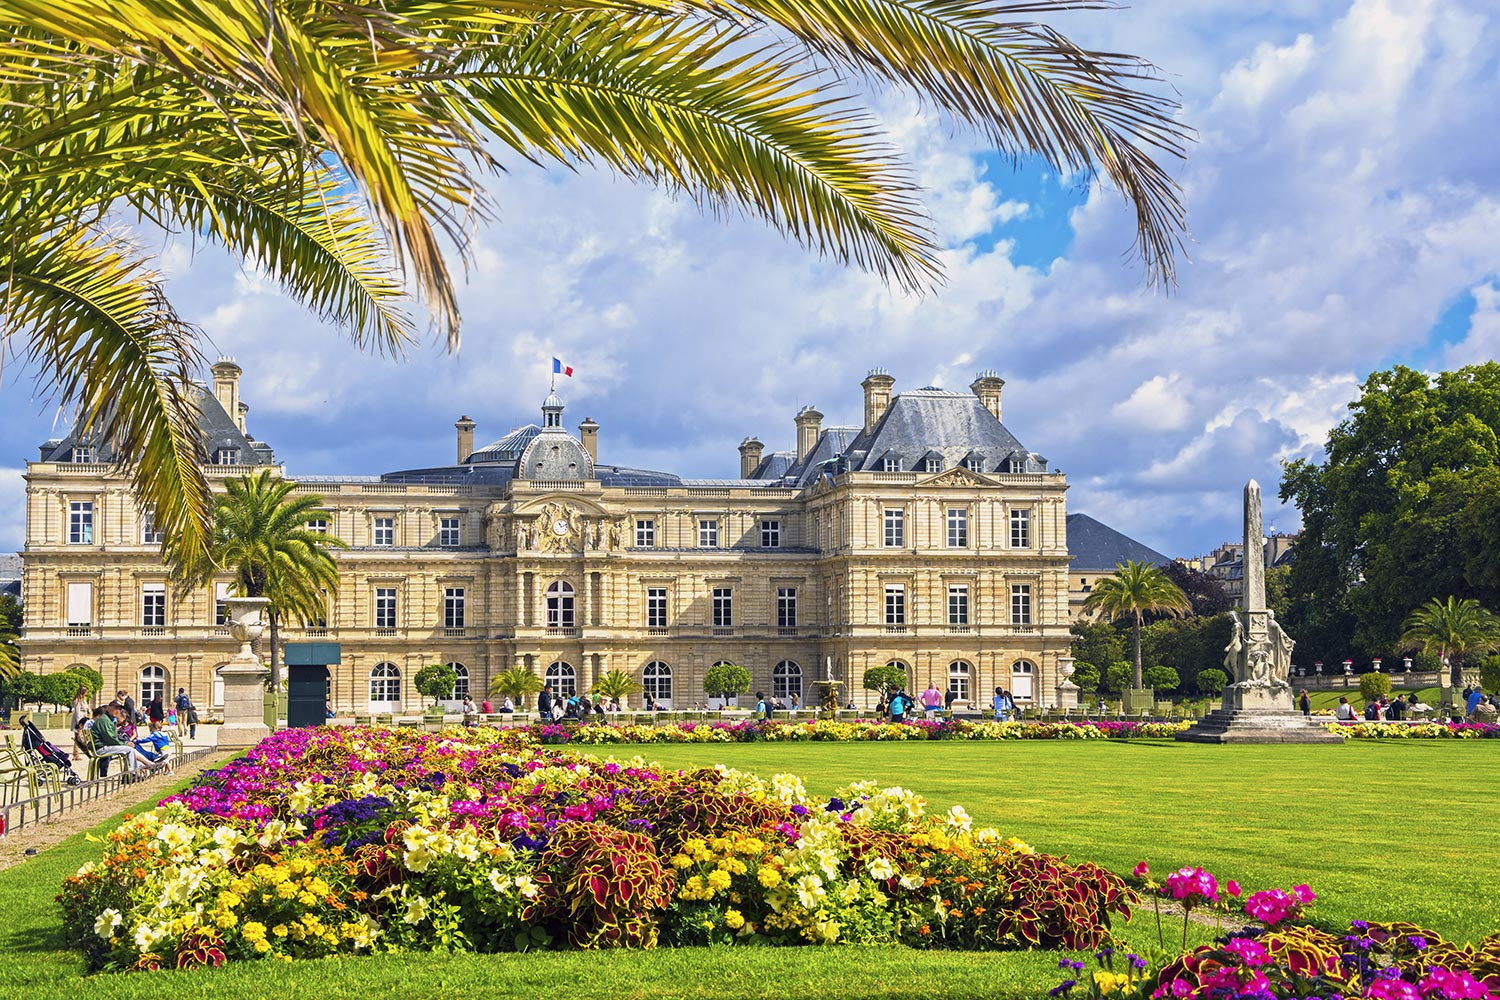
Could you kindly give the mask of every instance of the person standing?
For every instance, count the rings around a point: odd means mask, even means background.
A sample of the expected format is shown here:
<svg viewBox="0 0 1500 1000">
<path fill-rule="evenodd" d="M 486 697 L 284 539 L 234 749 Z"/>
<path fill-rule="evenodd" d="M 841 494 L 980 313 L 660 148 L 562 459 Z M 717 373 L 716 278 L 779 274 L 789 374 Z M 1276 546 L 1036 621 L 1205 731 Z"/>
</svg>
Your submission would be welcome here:
<svg viewBox="0 0 1500 1000">
<path fill-rule="evenodd" d="M 544 722 L 548 722 L 552 721 L 553 696 L 550 687 L 544 686 L 538 697 L 538 708 L 540 720 Z"/>
<path fill-rule="evenodd" d="M 1298 702 L 1300 710 L 1305 717 L 1310 717 L 1310 698 L 1309 693 L 1305 688 L 1300 691 Z"/>
<path fill-rule="evenodd" d="M 942 704 L 942 695 L 930 680 L 928 688 L 922 693 L 922 702 L 925 712 L 929 715 L 936 713 Z"/>
<path fill-rule="evenodd" d="M 1002 722 L 1007 721 L 1006 710 L 1006 701 L 1003 689 L 997 686 L 992 700 L 993 720 L 996 722 Z"/>
<path fill-rule="evenodd" d="M 147 718 L 149 723 L 161 724 L 165 722 L 166 714 L 162 694 L 158 691 L 147 705 Z"/>
<path fill-rule="evenodd" d="M 183 687 L 179 687 L 174 703 L 177 721 L 177 730 L 179 737 L 186 736 L 188 728 L 188 712 L 191 702 Z"/>
<path fill-rule="evenodd" d="M 946 693 L 944 699 L 944 707 L 947 715 L 951 718 L 953 714 L 953 705 L 958 697 L 957 691 L 954 687 L 950 687 Z"/>
</svg>

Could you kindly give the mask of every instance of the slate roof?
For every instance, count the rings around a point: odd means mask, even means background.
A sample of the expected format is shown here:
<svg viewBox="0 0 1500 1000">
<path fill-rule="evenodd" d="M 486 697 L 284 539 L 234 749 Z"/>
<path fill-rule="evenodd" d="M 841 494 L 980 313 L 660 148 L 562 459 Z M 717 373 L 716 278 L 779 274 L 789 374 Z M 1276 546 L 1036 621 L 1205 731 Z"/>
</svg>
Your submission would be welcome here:
<svg viewBox="0 0 1500 1000">
<path fill-rule="evenodd" d="M 774 453 L 766 457 L 753 475 L 757 479 L 780 479 L 789 486 L 805 487 L 823 473 L 836 474 L 846 471 L 881 471 L 886 457 L 901 459 L 902 471 L 924 471 L 926 457 L 941 457 L 943 471 L 963 464 L 967 458 L 979 457 L 981 473 L 1007 472 L 1005 463 L 1015 454 L 1023 461 L 1026 472 L 1046 472 L 1046 458 L 1027 451 L 974 393 L 950 391 L 931 386 L 896 394 L 879 421 L 868 435 L 862 427 L 833 426 L 824 429 L 806 462 L 797 462 L 793 453 Z"/>
<path fill-rule="evenodd" d="M 1085 514 L 1075 513 L 1066 516 L 1067 549 L 1073 558 L 1069 568 L 1071 572 L 1087 571 L 1106 573 L 1111 572 L 1120 564 L 1127 561 L 1138 561 L 1160 566 L 1170 562 L 1170 558 L 1162 554 Z"/>
<path fill-rule="evenodd" d="M 274 464 L 274 452 L 269 445 L 255 440 L 239 430 L 237 423 L 224 409 L 209 387 L 195 384 L 193 388 L 199 413 L 198 426 L 206 455 L 211 458 L 217 449 L 236 448 L 240 450 L 240 464 L 251 465 Z M 39 462 L 70 462 L 74 445 L 80 442 L 76 428 L 64 437 L 51 439 L 41 445 Z M 83 443 L 95 445 L 95 457 L 97 462 L 113 462 L 116 456 L 110 442 L 85 439 Z"/>
</svg>

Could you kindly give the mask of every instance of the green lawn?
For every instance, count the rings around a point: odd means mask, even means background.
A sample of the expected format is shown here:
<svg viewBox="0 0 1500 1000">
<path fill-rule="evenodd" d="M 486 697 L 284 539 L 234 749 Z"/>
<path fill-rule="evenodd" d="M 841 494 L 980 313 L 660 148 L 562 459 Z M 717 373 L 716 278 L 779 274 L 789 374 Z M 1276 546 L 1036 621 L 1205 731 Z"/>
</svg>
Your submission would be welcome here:
<svg viewBox="0 0 1500 1000">
<path fill-rule="evenodd" d="M 1194 864 L 1254 888 L 1309 883 L 1318 894 L 1317 918 L 1331 926 L 1354 918 L 1416 921 L 1450 937 L 1475 939 L 1500 929 L 1500 885 L 1478 873 L 1492 870 L 1500 839 L 1500 747 L 1491 741 L 1352 741 L 1343 746 L 1207 746 L 1160 741 L 1087 741 L 685 745 L 614 748 L 617 757 L 638 749 L 647 757 L 678 768 L 723 763 L 763 775 L 784 771 L 802 774 L 811 792 L 824 793 L 867 775 L 919 791 L 938 809 L 961 803 L 977 820 L 1027 841 L 1039 850 L 1092 860 L 1125 873 L 1143 858 L 1159 873 Z"/>
<path fill-rule="evenodd" d="M 798 771 L 818 793 L 863 775 L 916 788 L 937 807 L 962 802 L 976 818 L 1048 850 L 1127 869 L 1144 856 L 1158 869 L 1196 862 L 1249 885 L 1311 883 L 1322 897 L 1317 915 L 1328 922 L 1355 916 L 1414 919 L 1453 937 L 1478 937 L 1500 927 L 1498 894 L 1474 877 L 1492 864 L 1498 807 L 1486 795 L 1500 777 L 1500 754 L 1493 743 L 1350 744 L 1344 747 L 1234 748 L 1153 743 L 1020 743 L 806 744 L 646 747 L 646 756 L 687 768 L 721 762 L 763 773 Z M 221 970 L 93 977 L 84 984 L 81 960 L 63 949 L 54 897 L 61 880 L 100 850 L 80 835 L 0 875 L 0 982 L 29 997 L 141 997 L 204 995 L 222 999 L 370 994 L 464 998 L 566 990 L 571 999 L 732 997 L 923 998 L 954 992 L 973 997 L 1040 998 L 1058 980 L 1057 953 L 924 953 L 898 949 L 688 949 L 633 953 L 558 953 L 480 956 L 392 955 L 275 965 L 247 963 Z M 1124 932 L 1141 947 L 1154 942 L 1156 927 L 1148 908 Z"/>
</svg>

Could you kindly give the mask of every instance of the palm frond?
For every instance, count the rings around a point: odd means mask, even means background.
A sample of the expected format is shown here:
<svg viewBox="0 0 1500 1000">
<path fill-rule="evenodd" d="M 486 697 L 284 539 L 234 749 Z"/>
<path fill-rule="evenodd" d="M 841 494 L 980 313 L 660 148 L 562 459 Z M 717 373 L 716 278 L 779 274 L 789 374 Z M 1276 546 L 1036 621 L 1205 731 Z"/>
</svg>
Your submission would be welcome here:
<svg viewBox="0 0 1500 1000">
<path fill-rule="evenodd" d="M 122 238 L 104 233 L 62 232 L 31 236 L 13 233 L 11 245 L 0 245 L 3 320 L 6 336 L 20 335 L 46 389 L 61 399 L 77 403 L 79 429 L 110 441 L 119 462 L 129 470 L 137 495 L 150 507 L 169 540 L 169 548 L 183 558 L 201 558 L 209 538 L 209 489 L 200 467 L 202 457 L 189 375 L 200 361 L 192 329 L 176 315 L 138 253 Z"/>
</svg>

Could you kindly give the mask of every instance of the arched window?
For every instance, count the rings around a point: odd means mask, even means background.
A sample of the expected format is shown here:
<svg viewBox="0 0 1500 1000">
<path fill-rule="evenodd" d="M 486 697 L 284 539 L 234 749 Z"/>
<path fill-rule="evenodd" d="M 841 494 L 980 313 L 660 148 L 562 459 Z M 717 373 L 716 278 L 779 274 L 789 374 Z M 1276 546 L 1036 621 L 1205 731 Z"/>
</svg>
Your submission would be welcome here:
<svg viewBox="0 0 1500 1000">
<path fill-rule="evenodd" d="M 782 660 L 774 666 L 772 676 L 772 696 L 787 699 L 794 695 L 801 699 L 803 687 L 802 671 L 798 663 L 788 660 Z"/>
<path fill-rule="evenodd" d="M 140 675 L 140 681 L 141 695 L 139 703 L 142 707 L 160 695 L 165 703 L 166 681 L 166 672 L 164 667 L 154 664 L 150 664 L 142 668 Z"/>
<path fill-rule="evenodd" d="M 569 698 L 577 693 L 577 684 L 575 670 L 570 664 L 562 661 L 556 661 L 547 667 L 544 678 L 545 685 L 553 690 L 554 695 L 564 698 Z"/>
<path fill-rule="evenodd" d="M 371 670 L 369 681 L 369 701 L 372 712 L 387 712 L 399 710 L 403 701 L 400 669 L 395 664 L 388 662 L 380 662 Z"/>
<path fill-rule="evenodd" d="M 454 700 L 462 700 L 470 695 L 470 677 L 468 669 L 465 665 L 459 662 L 454 661 L 445 664 L 456 672 L 457 678 L 451 697 Z"/>
<path fill-rule="evenodd" d="M 673 696 L 672 691 L 672 671 L 669 665 L 660 661 L 652 661 L 644 667 L 642 677 L 643 693 L 652 697 L 657 703 L 670 702 Z"/>
<path fill-rule="evenodd" d="M 224 681 L 221 672 L 224 668 L 228 666 L 227 662 L 214 667 L 212 686 L 212 705 L 215 707 L 222 707 L 224 703 Z"/>
<path fill-rule="evenodd" d="M 906 663 L 898 660 L 892 660 L 885 665 L 891 667 L 895 667 L 903 671 L 907 677 L 907 684 L 910 685 L 911 669 Z"/>
<path fill-rule="evenodd" d="M 971 701 L 971 667 L 966 661 L 956 660 L 949 664 L 949 678 L 948 689 L 954 693 L 956 701 Z"/>
<path fill-rule="evenodd" d="M 1010 690 L 1013 698 L 1017 702 L 1034 699 L 1034 688 L 1035 668 L 1029 661 L 1019 660 L 1013 663 L 1011 670 L 1012 676 Z"/>
<path fill-rule="evenodd" d="M 555 581 L 546 590 L 547 624 L 548 629 L 569 629 L 575 626 L 575 592 L 572 585 L 564 581 Z"/>
</svg>

